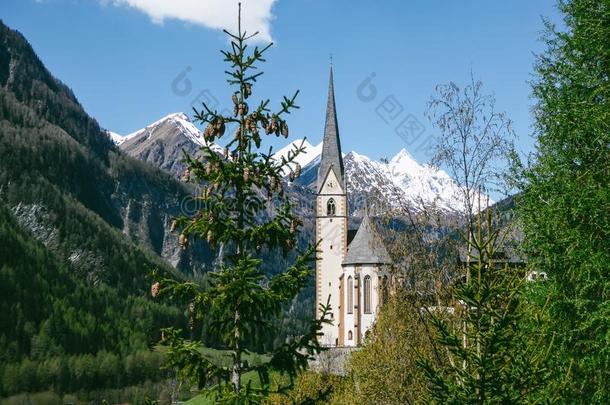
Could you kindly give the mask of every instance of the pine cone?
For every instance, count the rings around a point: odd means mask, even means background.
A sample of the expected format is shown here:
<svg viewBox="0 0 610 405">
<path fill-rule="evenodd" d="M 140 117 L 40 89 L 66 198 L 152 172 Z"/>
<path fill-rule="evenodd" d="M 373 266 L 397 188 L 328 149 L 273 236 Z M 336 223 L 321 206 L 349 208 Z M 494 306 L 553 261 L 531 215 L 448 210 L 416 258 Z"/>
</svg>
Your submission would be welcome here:
<svg viewBox="0 0 610 405">
<path fill-rule="evenodd" d="M 277 185 L 277 181 L 275 177 L 273 176 L 269 176 L 269 180 L 270 188 L 274 191 Z"/>
<path fill-rule="evenodd" d="M 205 129 L 203 135 L 205 140 L 208 141 L 212 141 L 213 139 L 213 137 L 214 129 L 212 124 L 209 124 Z"/>
<path fill-rule="evenodd" d="M 273 115 L 271 122 L 271 132 L 275 133 L 277 135 L 279 130 L 279 126 L 277 118 L 274 116 Z"/>
<path fill-rule="evenodd" d="M 155 282 L 151 287 L 151 295 L 154 299 L 158 294 L 160 289 L 160 284 L 159 282 Z"/>
<path fill-rule="evenodd" d="M 273 132 L 271 123 L 267 123 L 267 126 L 266 124 L 264 128 L 265 130 L 265 134 L 268 135 L 269 135 Z"/>
<path fill-rule="evenodd" d="M 207 162 L 205 169 L 206 173 L 208 176 L 212 173 L 213 167 L 212 163 L 211 162 Z"/>
<path fill-rule="evenodd" d="M 182 177 L 182 181 L 186 183 L 188 183 L 190 180 L 190 171 L 187 167 L 183 173 Z"/>
<path fill-rule="evenodd" d="M 243 174 L 243 178 L 246 183 L 248 181 L 250 172 L 248 167 L 246 167 L 245 169 L 244 167 Z"/>
<path fill-rule="evenodd" d="M 225 123 L 223 118 L 221 117 L 217 117 L 214 124 L 215 131 L 217 135 L 222 136 L 224 135 L 225 131 Z"/>
<path fill-rule="evenodd" d="M 244 86 L 244 97 L 247 98 L 251 95 L 251 84 L 249 83 L 245 83 Z"/>
<path fill-rule="evenodd" d="M 248 105 L 245 103 L 240 103 L 238 107 L 238 115 L 243 116 L 241 115 L 246 115 L 248 112 Z"/>
<path fill-rule="evenodd" d="M 288 126 L 286 122 L 282 122 L 281 127 L 281 133 L 286 139 L 289 135 L 289 130 Z"/>
<path fill-rule="evenodd" d="M 227 159 L 228 159 L 229 155 L 229 150 L 228 148 L 224 148 L 223 155 L 224 153 L 224 158 Z"/>
<path fill-rule="evenodd" d="M 294 174 L 296 178 L 300 177 L 302 168 L 301 169 L 301 165 L 298 163 L 296 163 L 295 166 Z"/>
<path fill-rule="evenodd" d="M 239 101 L 237 95 L 235 94 L 232 95 L 232 100 L 234 105 L 237 105 Z"/>
<path fill-rule="evenodd" d="M 291 221 L 290 228 L 290 234 L 293 235 L 296 233 L 296 229 L 297 225 L 295 220 L 294 219 Z"/>
<path fill-rule="evenodd" d="M 208 244 L 212 245 L 214 243 L 214 239 L 213 232 L 210 230 L 208 230 L 207 235 L 207 240 Z"/>
<path fill-rule="evenodd" d="M 187 238 L 184 234 L 180 234 L 179 239 L 179 244 L 183 250 L 187 248 L 189 243 Z"/>
</svg>

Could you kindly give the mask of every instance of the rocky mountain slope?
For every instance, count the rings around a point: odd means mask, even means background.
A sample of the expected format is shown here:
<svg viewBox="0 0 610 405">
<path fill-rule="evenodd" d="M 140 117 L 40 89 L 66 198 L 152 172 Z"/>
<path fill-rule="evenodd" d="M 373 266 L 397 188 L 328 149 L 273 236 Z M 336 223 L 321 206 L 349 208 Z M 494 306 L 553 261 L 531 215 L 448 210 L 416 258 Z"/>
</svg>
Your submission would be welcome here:
<svg viewBox="0 0 610 405">
<path fill-rule="evenodd" d="M 176 176 L 183 172 L 185 167 L 182 162 L 184 149 L 190 156 L 199 156 L 201 146 L 206 144 L 200 131 L 191 121 L 185 113 L 173 113 L 127 136 L 121 137 L 115 133 L 109 132 L 112 140 L 125 152 L 129 155 L 158 167 Z M 218 152 L 222 152 L 222 147 L 212 144 L 212 148 Z"/>
<path fill-rule="evenodd" d="M 417 209 L 433 206 L 442 211 L 450 213 L 458 213 L 463 210 L 460 187 L 444 171 L 419 163 L 406 149 L 402 149 L 390 160 L 386 162 L 377 161 L 353 151 L 344 155 L 344 159 L 351 212 L 356 213 L 366 206 L 382 210 L 403 209 L 407 207 Z M 121 149 L 132 156 L 155 165 L 177 176 L 184 168 L 182 162 L 182 148 L 192 155 L 197 155 L 203 142 L 201 131 L 195 126 L 184 113 L 175 113 L 163 118 L 141 130 L 123 138 L 113 139 Z M 314 146 L 305 139 L 297 139 L 276 152 L 274 156 L 279 160 L 297 147 L 302 145 L 306 151 L 296 159 L 302 168 L 302 176 L 294 182 L 300 187 L 294 189 L 301 193 L 305 189 L 314 190 L 322 147 L 321 143 Z M 219 151 L 223 150 L 219 145 L 213 145 Z"/>
<path fill-rule="evenodd" d="M 187 327 L 183 309 L 150 299 L 151 270 L 177 273 L 171 264 L 186 272 L 205 270 L 205 245 L 185 253 L 179 249 L 176 236 L 168 232 L 168 221 L 180 211 L 180 202 L 189 197 L 189 192 L 169 174 L 130 157 L 118 149 L 94 120 L 84 110 L 70 89 L 50 74 L 24 37 L 0 22 L 0 398 L 25 392 L 77 393 L 79 400 L 90 391 L 159 382 L 167 376 L 153 360 L 161 356 L 149 350 L 160 338 L 160 328 L 166 326 Z M 122 377 L 137 353 L 138 368 L 148 372 Z M 103 398 L 91 398 L 91 402 L 101 403 Z M 129 397 L 116 402 L 134 402 Z"/>
<path fill-rule="evenodd" d="M 151 268 L 169 268 L 168 263 L 186 272 L 203 272 L 212 259 L 205 245 L 196 245 L 192 251 L 182 252 L 177 244 L 177 236 L 169 233 L 169 224 L 172 217 L 180 213 L 181 203 L 189 198 L 189 191 L 169 174 L 130 157 L 118 149 L 94 120 L 88 116 L 70 89 L 51 75 L 22 36 L 0 24 L 0 195 L 4 204 L 12 211 L 18 223 L 61 257 L 69 261 L 73 270 L 93 282 L 128 283 L 130 287 L 144 288 L 143 282 Z"/>
</svg>

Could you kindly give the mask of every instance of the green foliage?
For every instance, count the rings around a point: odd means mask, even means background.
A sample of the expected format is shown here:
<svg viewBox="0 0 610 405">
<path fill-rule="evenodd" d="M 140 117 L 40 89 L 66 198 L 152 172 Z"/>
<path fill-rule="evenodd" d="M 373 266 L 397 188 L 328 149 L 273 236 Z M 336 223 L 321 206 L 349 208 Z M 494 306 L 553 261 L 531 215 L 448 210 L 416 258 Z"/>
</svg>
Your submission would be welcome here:
<svg viewBox="0 0 610 405">
<path fill-rule="evenodd" d="M 296 380 L 291 390 L 286 393 L 277 393 L 270 396 L 265 402 L 265 404 L 274 405 L 284 405 L 288 404 L 301 405 L 309 405 L 331 403 L 335 403 L 331 398 L 332 394 L 343 384 L 342 378 L 338 376 L 327 373 L 318 373 L 306 371 L 300 374 Z"/>
<path fill-rule="evenodd" d="M 528 255 L 536 270 L 547 272 L 549 279 L 548 293 L 551 297 L 547 316 L 552 322 L 547 334 L 556 334 L 558 348 L 553 357 L 556 383 L 549 386 L 549 391 L 559 392 L 566 402 L 610 403 L 610 388 L 608 372 L 610 368 L 610 280 L 608 273 L 610 258 L 610 158 L 610 2 L 597 0 L 559 1 L 559 9 L 564 14 L 565 31 L 560 31 L 547 21 L 546 51 L 538 57 L 533 93 L 538 101 L 534 109 L 538 142 L 535 160 L 526 170 L 522 179 L 523 194 L 520 204 Z"/>
<path fill-rule="evenodd" d="M 428 316 L 436 332 L 436 350 L 440 353 L 446 352 L 449 361 L 445 364 L 434 364 L 430 358 L 422 358 L 420 363 L 428 383 L 430 402 L 443 404 L 522 403 L 534 402 L 541 397 L 540 391 L 547 377 L 545 365 L 550 345 L 535 328 L 532 314 L 522 296 L 526 276 L 521 270 L 498 265 L 494 260 L 498 242 L 498 232 L 493 230 L 489 210 L 487 224 L 484 228 L 479 217 L 474 238 L 469 242 L 471 254 L 466 270 L 469 276 L 458 281 L 452 294 L 454 307 L 438 308 L 434 311 L 428 311 Z"/>
<path fill-rule="evenodd" d="M 15 394 L 11 401 L 42 401 L 50 388 L 55 395 L 74 390 L 79 398 L 86 398 L 91 390 L 127 390 L 126 386 L 142 386 L 147 380 L 157 382 L 167 377 L 167 372 L 159 369 L 161 356 L 148 348 L 160 338 L 159 328 L 164 325 L 182 326 L 187 321 L 175 307 L 155 303 L 145 297 L 150 268 L 172 271 L 171 267 L 147 248 L 161 252 L 159 241 L 163 231 L 164 199 L 173 200 L 187 195 L 186 188 L 166 174 L 120 153 L 97 123 L 83 110 L 70 90 L 47 71 L 23 36 L 0 23 L 0 387 L 0 396 Z M 125 222 L 122 211 L 130 199 L 146 201 L 149 210 L 134 209 Z M 130 238 L 122 233 L 129 222 L 140 224 L 143 232 Z M 18 392 L 44 392 L 29 397 Z"/>
<path fill-rule="evenodd" d="M 0 289 L 0 393 L 5 395 L 46 390 L 51 386 L 56 393 L 107 387 L 120 387 L 139 383 L 148 380 L 159 380 L 166 377 L 166 373 L 159 371 L 162 356 L 147 349 L 159 337 L 158 329 L 172 321 L 179 325 L 180 313 L 175 309 L 140 297 L 121 294 L 118 290 L 103 284 L 92 288 L 68 270 L 58 258 L 20 229 L 7 209 L 0 203 Z"/>
<path fill-rule="evenodd" d="M 417 402 L 425 393 L 426 385 L 422 374 L 416 364 L 421 357 L 434 358 L 433 349 L 425 320 L 420 311 L 420 305 L 417 297 L 402 291 L 397 291 L 382 308 L 374 326 L 361 349 L 353 353 L 350 359 L 348 377 L 350 396 L 354 403 L 392 404 Z"/>
<path fill-rule="evenodd" d="M 225 251 L 224 260 L 210 276 L 209 284 L 203 288 L 192 282 L 185 283 L 157 276 L 160 284 L 152 288 L 178 302 L 188 304 L 192 319 L 209 319 L 209 326 L 219 337 L 224 348 L 232 352 L 233 360 L 230 367 L 214 363 L 201 352 L 199 342 L 185 339 L 179 330 L 167 329 L 162 343 L 168 346 L 167 355 L 168 366 L 176 369 L 181 378 L 202 388 L 213 385 L 212 392 L 216 401 L 226 403 L 260 403 L 271 391 L 270 372 L 286 373 L 292 381 L 300 370 L 304 370 L 310 357 L 322 349 L 316 340 L 326 316 L 313 323 L 305 335 L 287 340 L 274 349 L 268 362 L 256 365 L 244 361 L 243 355 L 258 345 L 260 337 L 269 335 L 274 326 L 273 321 L 309 281 L 316 247 L 311 246 L 299 253 L 290 267 L 271 276 L 265 275 L 261 252 L 278 250 L 286 254 L 295 248 L 301 220 L 294 215 L 290 201 L 283 188 L 284 173 L 290 171 L 292 179 L 297 175 L 294 160 L 304 149 L 298 146 L 279 162 L 273 161 L 271 150 L 266 154 L 258 151 L 262 143 L 261 133 L 288 137 L 288 125 L 284 117 L 297 107 L 295 101 L 298 91 L 290 99 L 285 96 L 278 111 L 271 112 L 268 100 L 262 100 L 251 110 L 249 104 L 257 78 L 263 73 L 256 70 L 269 46 L 247 52 L 247 41 L 251 38 L 239 26 L 237 35 L 226 32 L 232 41 L 230 50 L 222 52 L 230 67 L 227 72 L 229 85 L 236 88 L 232 95 L 234 115 L 224 116 L 205 105 L 195 117 L 206 126 L 204 137 L 210 142 L 220 138 L 227 139 L 224 156 L 218 155 L 209 147 L 203 147 L 204 160 L 198 160 L 186 155 L 187 170 L 182 177 L 188 182 L 192 176 L 206 187 L 198 198 L 201 208 L 194 216 L 177 218 L 176 226 L 181 229 L 180 241 L 186 249 L 190 239 L 204 239 L 212 246 L 222 246 Z M 250 382 L 243 384 L 242 375 L 255 370 L 259 378 L 259 388 Z M 228 128 L 235 128 L 232 137 L 224 136 Z"/>
</svg>

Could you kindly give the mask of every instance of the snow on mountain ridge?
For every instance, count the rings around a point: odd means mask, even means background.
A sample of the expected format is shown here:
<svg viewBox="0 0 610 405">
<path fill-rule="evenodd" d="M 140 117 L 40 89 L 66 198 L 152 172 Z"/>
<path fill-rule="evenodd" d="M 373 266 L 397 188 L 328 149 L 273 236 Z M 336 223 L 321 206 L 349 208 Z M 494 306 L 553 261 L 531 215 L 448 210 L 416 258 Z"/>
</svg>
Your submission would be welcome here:
<svg viewBox="0 0 610 405">
<path fill-rule="evenodd" d="M 119 145 L 125 141 L 126 139 L 125 137 L 117 133 L 107 130 L 106 131 L 107 134 L 113 142 L 114 144 Z"/>
<path fill-rule="evenodd" d="M 401 149 L 390 161 L 386 162 L 373 160 L 366 156 L 353 151 L 344 156 L 344 161 L 347 181 L 348 193 L 357 198 L 361 197 L 371 200 L 367 202 L 353 201 L 352 204 L 359 206 L 374 204 L 372 200 L 376 198 L 383 199 L 382 203 L 388 203 L 393 208 L 399 208 L 405 203 L 414 207 L 433 206 L 445 211 L 462 212 L 464 208 L 463 203 L 463 192 L 454 180 L 444 171 L 426 164 L 421 164 L 405 149 Z M 321 150 L 321 144 L 315 147 L 320 149 L 316 157 L 309 156 L 310 162 L 304 166 L 306 172 L 317 171 Z M 308 182 L 315 176 L 308 175 Z"/>
<path fill-rule="evenodd" d="M 120 139 L 116 140 L 111 131 L 108 131 L 115 143 L 119 145 L 130 139 L 134 138 L 143 134 L 147 134 L 147 139 L 154 135 L 153 129 L 167 122 L 174 124 L 177 129 L 188 139 L 195 144 L 199 146 L 204 146 L 208 143 L 204 140 L 202 131 L 193 124 L 188 115 L 183 112 L 176 112 L 165 116 L 150 124 L 143 128 L 121 137 L 119 134 Z M 222 147 L 214 143 L 213 142 L 210 146 L 213 150 L 219 153 L 223 151 Z"/>
<path fill-rule="evenodd" d="M 301 145 L 305 148 L 303 153 L 301 153 L 295 158 L 295 162 L 300 164 L 302 168 L 303 167 L 307 166 L 315 160 L 321 155 L 322 149 L 322 142 L 315 146 L 308 142 L 306 138 L 304 139 L 297 139 L 282 148 L 273 154 L 274 159 L 279 162 L 283 157 L 287 159 L 289 152 L 295 150 L 296 147 L 300 147 Z M 289 165 L 294 169 L 294 164 Z"/>
</svg>

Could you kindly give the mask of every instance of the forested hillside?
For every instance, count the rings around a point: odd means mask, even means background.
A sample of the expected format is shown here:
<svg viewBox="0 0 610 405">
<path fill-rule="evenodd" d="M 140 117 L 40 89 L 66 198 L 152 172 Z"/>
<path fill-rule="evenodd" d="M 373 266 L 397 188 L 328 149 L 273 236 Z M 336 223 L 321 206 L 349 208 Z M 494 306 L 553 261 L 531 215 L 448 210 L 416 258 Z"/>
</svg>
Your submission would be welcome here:
<svg viewBox="0 0 610 405">
<path fill-rule="evenodd" d="M 160 368 L 161 356 L 149 350 L 152 344 L 159 340 L 159 328 L 171 324 L 180 326 L 181 310 L 152 302 L 145 297 L 127 294 L 104 283 L 94 285 L 75 274 L 54 254 L 19 228 L 8 209 L 2 204 L 0 208 L 0 297 L 0 353 L 1 391 L 3 395 L 51 390 L 61 393 L 108 388 L 116 388 L 162 378 L 166 375 Z"/>
<path fill-rule="evenodd" d="M 112 395 L 117 400 L 135 400 L 127 387 L 167 378 L 167 374 L 158 367 L 162 357 L 149 349 L 160 339 L 160 327 L 186 326 L 185 309 L 155 303 L 149 299 L 150 273 L 153 269 L 198 277 L 209 270 L 215 257 L 204 242 L 194 242 L 187 251 L 180 249 L 177 236 L 170 232 L 170 223 L 190 196 L 190 190 L 170 174 L 128 156 L 117 148 L 94 119 L 88 116 L 69 88 L 53 77 L 38 58 L 23 36 L 2 24 L 0 28 L 0 243 L 0 309 L 0 397 L 29 392 L 53 391 L 46 398 L 78 392 L 81 399 L 98 399 Z M 258 350 L 263 351 L 283 342 L 284 337 L 304 329 L 314 309 L 313 286 L 286 308 L 285 315 L 276 321 L 281 333 L 275 339 L 262 337 Z M 277 252 L 267 252 L 269 275 L 287 259 Z M 140 391 L 139 400 L 143 398 L 142 392 L 158 395 L 163 388 L 159 384 Z M 205 333 L 207 345 L 214 346 L 218 343 L 214 334 Z"/>
<path fill-rule="evenodd" d="M 31 226 L 27 218 L 32 204 L 41 203 L 44 210 L 58 210 L 65 202 L 58 202 L 58 195 L 64 196 L 105 222 L 174 264 L 184 271 L 203 271 L 210 260 L 209 252 L 201 245 L 188 254 L 180 251 L 176 238 L 168 232 L 170 218 L 178 214 L 181 202 L 189 195 L 187 190 L 169 175 L 146 165 L 121 153 L 93 118 L 88 116 L 69 89 L 50 74 L 38 59 L 26 40 L 18 33 L 4 26 L 0 30 L 2 49 L 0 53 L 0 186 L 3 198 L 9 207 L 28 204 L 15 213 Z M 89 232 L 85 229 L 60 229 L 53 242 L 68 251 L 84 245 L 74 243 L 78 233 L 92 237 L 94 233 Z M 111 248 L 92 241 L 88 245 L 96 247 L 80 265 L 85 272 L 99 266 L 94 263 L 104 258 Z M 71 210 L 67 205 L 64 212 L 48 213 L 49 222 L 38 224 L 50 232 L 55 226 L 52 219 L 65 218 Z"/>
<path fill-rule="evenodd" d="M 167 325 L 184 326 L 183 310 L 155 303 L 148 298 L 151 270 L 176 272 L 166 260 L 171 260 L 182 270 L 204 271 L 209 254 L 202 244 L 186 255 L 180 251 L 176 238 L 167 231 L 169 219 L 178 212 L 181 199 L 188 197 L 188 190 L 168 175 L 122 154 L 93 119 L 87 115 L 70 90 L 47 71 L 24 38 L 4 25 L 0 26 L 0 395 L 7 396 L 22 392 L 53 391 L 57 394 L 78 393 L 85 400 L 91 391 L 98 390 L 93 400 L 105 395 L 103 389 L 120 389 L 168 377 L 160 368 L 161 356 L 150 350 L 160 337 L 160 328 Z"/>
</svg>

